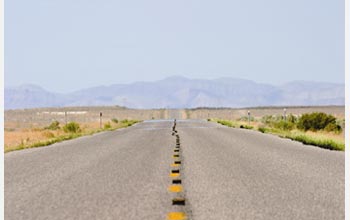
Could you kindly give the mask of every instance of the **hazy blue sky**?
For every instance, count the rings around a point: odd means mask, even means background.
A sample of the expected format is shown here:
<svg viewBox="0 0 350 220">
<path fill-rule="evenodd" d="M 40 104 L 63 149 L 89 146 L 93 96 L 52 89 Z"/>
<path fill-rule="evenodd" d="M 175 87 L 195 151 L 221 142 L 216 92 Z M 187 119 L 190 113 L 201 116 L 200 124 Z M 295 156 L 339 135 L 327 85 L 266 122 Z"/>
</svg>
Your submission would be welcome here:
<svg viewBox="0 0 350 220">
<path fill-rule="evenodd" d="M 197 78 L 235 77 L 276 84 L 294 80 L 312 80 L 344 83 L 344 0 L 338 0 L 214 0 L 144 0 L 140 1 L 130 0 L 5 0 L 5 86 L 19 85 L 25 83 L 34 83 L 52 91 L 66 92 L 97 85 L 105 85 L 138 81 L 150 81 L 164 78 L 173 75 L 180 75 Z"/>
</svg>

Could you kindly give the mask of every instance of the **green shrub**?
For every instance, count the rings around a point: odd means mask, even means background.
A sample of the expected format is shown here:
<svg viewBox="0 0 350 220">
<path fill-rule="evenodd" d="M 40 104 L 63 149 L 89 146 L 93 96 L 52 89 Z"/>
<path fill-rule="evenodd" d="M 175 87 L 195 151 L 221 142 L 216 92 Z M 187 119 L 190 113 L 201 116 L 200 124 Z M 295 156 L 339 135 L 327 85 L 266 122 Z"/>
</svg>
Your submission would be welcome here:
<svg viewBox="0 0 350 220">
<path fill-rule="evenodd" d="M 245 125 L 240 125 L 240 128 L 247 129 L 253 129 L 253 126 Z"/>
<path fill-rule="evenodd" d="M 289 121 L 282 120 L 274 123 L 273 122 L 273 127 L 279 129 L 287 131 L 291 131 L 290 130 L 294 129 L 295 126 L 294 123 L 293 123 Z"/>
<path fill-rule="evenodd" d="M 265 125 L 274 126 L 275 123 L 279 123 L 280 121 L 284 121 L 288 122 L 292 124 L 296 124 L 297 122 L 297 117 L 291 114 L 290 114 L 286 116 L 286 120 L 284 117 L 285 116 L 279 115 L 275 116 L 271 115 L 266 115 L 262 117 L 261 122 L 265 124 Z"/>
<path fill-rule="evenodd" d="M 52 130 L 56 130 L 60 129 L 59 124 L 60 123 L 56 120 L 54 121 L 47 127 L 45 127 L 45 129 Z"/>
<path fill-rule="evenodd" d="M 104 129 L 110 129 L 111 127 L 111 126 L 110 122 L 108 122 L 104 124 Z"/>
<path fill-rule="evenodd" d="M 285 120 L 284 116 L 280 115 L 269 115 L 267 116 L 265 118 L 265 115 L 262 119 L 262 121 L 269 125 L 272 125 L 273 123 Z M 265 120 L 267 121 L 264 121 Z"/>
<path fill-rule="evenodd" d="M 265 124 L 266 125 L 270 125 L 277 120 L 276 119 L 274 116 L 270 115 L 266 115 L 261 118 L 261 122 Z"/>
<path fill-rule="evenodd" d="M 125 119 L 120 122 L 124 123 L 128 123 L 129 122 L 128 119 Z"/>
<path fill-rule="evenodd" d="M 132 120 L 128 121 L 128 124 L 126 125 L 131 126 L 134 124 L 140 122 L 137 120 Z"/>
<path fill-rule="evenodd" d="M 316 131 L 325 129 L 328 125 L 328 129 L 337 129 L 336 125 L 336 119 L 334 116 L 320 112 L 314 112 L 310 114 L 309 113 L 303 114 L 300 118 L 297 124 L 297 128 L 306 131 L 310 130 L 312 131 Z"/>
<path fill-rule="evenodd" d="M 112 120 L 112 122 L 117 123 L 119 122 L 118 119 L 114 118 L 110 120 Z"/>
<path fill-rule="evenodd" d="M 258 131 L 262 132 L 263 133 L 264 133 L 268 130 L 264 127 L 258 127 Z"/>
<path fill-rule="evenodd" d="M 345 127 L 345 119 L 337 119 L 337 123 L 336 121 L 337 125 L 339 125 L 342 129 L 342 131 Z"/>
<path fill-rule="evenodd" d="M 333 123 L 329 124 L 324 128 L 325 131 L 339 133 L 342 131 L 342 127 L 340 125 Z"/>
<path fill-rule="evenodd" d="M 292 114 L 289 114 L 288 116 L 287 114 L 286 121 L 291 123 L 296 124 L 298 119 L 297 118 L 297 117 Z"/>
<path fill-rule="evenodd" d="M 63 130 L 67 133 L 77 133 L 81 131 L 80 129 L 80 125 L 78 123 L 74 122 L 71 122 L 67 124 L 63 127 Z"/>
<path fill-rule="evenodd" d="M 244 116 L 240 118 L 239 117 L 238 121 L 247 121 L 245 122 L 249 121 L 249 117 L 248 116 Z M 255 118 L 251 116 L 250 119 L 250 121 L 255 121 Z"/>
</svg>

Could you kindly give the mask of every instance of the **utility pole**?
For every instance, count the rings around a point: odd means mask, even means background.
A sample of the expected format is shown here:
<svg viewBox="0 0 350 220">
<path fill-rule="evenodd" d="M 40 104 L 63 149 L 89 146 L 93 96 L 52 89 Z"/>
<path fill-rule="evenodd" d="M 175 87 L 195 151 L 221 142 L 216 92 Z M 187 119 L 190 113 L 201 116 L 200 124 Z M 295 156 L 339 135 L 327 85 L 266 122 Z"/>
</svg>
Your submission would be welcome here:
<svg viewBox="0 0 350 220">
<path fill-rule="evenodd" d="M 286 113 L 287 109 L 285 107 L 284 109 L 284 119 L 286 122 L 287 118 L 286 117 Z"/>
<path fill-rule="evenodd" d="M 100 130 L 102 127 L 102 112 L 100 112 Z"/>
<path fill-rule="evenodd" d="M 251 121 L 250 116 L 251 114 L 249 110 L 248 111 L 248 125 L 250 125 L 250 119 Z"/>
</svg>

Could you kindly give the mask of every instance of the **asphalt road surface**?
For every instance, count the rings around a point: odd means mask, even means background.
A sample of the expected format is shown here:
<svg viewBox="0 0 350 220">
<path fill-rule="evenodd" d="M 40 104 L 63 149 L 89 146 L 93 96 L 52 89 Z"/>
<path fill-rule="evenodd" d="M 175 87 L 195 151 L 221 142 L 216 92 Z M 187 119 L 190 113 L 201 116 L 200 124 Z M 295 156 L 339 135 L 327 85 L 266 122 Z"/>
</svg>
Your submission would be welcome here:
<svg viewBox="0 0 350 220">
<path fill-rule="evenodd" d="M 5 219 L 12 220 L 68 219 L 159 220 L 172 219 L 214 220 L 255 219 L 271 220 L 294 219 L 312 219 L 319 220 L 344 219 L 344 153 L 326 150 L 250 130 L 228 128 L 220 125 L 203 121 L 177 121 L 176 133 L 172 135 L 173 121 L 147 121 L 125 129 L 97 134 L 72 140 L 46 147 L 5 153 Z"/>
</svg>

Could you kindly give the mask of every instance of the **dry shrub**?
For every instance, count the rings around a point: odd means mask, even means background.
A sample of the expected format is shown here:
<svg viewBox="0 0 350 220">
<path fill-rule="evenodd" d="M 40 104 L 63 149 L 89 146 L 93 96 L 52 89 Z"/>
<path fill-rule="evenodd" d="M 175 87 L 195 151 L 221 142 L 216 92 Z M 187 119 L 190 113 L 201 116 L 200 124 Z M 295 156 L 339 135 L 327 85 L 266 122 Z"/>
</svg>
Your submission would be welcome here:
<svg viewBox="0 0 350 220">
<path fill-rule="evenodd" d="M 49 138 L 54 138 L 55 136 L 56 135 L 52 132 L 48 131 L 44 131 L 42 134 L 44 137 Z"/>
</svg>

